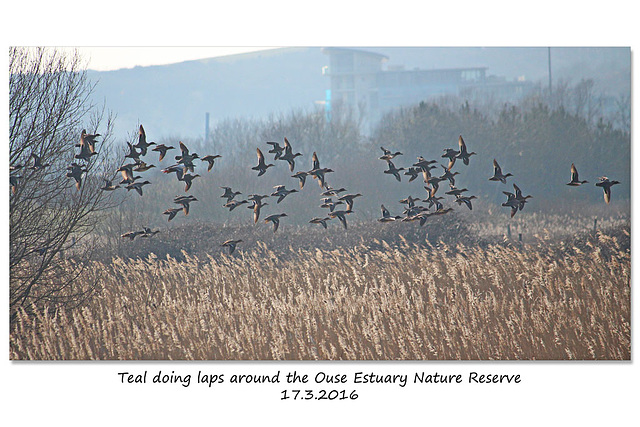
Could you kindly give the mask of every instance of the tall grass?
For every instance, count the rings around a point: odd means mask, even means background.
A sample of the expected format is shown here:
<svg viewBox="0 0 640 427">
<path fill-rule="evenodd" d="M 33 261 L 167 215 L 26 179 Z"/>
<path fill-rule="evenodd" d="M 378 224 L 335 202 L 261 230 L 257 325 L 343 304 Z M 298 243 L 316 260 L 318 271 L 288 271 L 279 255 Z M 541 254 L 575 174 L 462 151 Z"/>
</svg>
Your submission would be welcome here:
<svg viewBox="0 0 640 427">
<path fill-rule="evenodd" d="M 10 359 L 109 359 L 338 360 L 400 360 L 585 359 L 630 359 L 630 275 L 629 224 L 563 241 L 540 238 L 532 244 L 448 245 L 420 245 L 402 240 L 389 244 L 383 241 L 331 250 L 293 249 L 295 256 L 282 258 L 259 242 L 251 251 L 240 248 L 232 255 L 207 256 L 183 254 L 184 260 L 162 259 L 150 254 L 146 259 L 116 259 L 109 263 L 95 263 L 91 268 L 100 275 L 101 292 L 81 309 L 62 311 L 35 310 L 35 314 L 20 313 L 10 335 Z"/>
</svg>

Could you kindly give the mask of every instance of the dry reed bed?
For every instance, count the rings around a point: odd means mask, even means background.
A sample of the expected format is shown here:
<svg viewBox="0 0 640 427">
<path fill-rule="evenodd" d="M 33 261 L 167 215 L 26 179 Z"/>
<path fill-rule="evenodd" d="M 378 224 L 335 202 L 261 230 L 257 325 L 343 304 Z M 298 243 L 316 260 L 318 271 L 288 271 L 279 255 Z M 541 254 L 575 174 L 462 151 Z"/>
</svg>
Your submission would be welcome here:
<svg viewBox="0 0 640 427">
<path fill-rule="evenodd" d="M 600 233 L 586 238 L 580 246 L 563 244 L 514 247 L 495 245 L 482 249 L 471 247 L 419 248 L 411 243 L 390 246 L 381 241 L 378 251 L 362 245 L 339 251 L 300 250 L 293 260 L 281 261 L 263 245 L 256 252 L 239 252 L 222 258 L 185 256 L 187 261 L 161 260 L 151 255 L 147 260 L 115 260 L 109 265 L 95 263 L 102 276 L 102 291 L 83 309 L 19 317 L 10 336 L 10 359 L 223 359 L 227 360 L 316 359 L 350 359 L 367 360 L 390 359 L 630 359 L 630 255 L 627 242 L 621 244 L 618 237 Z M 623 236 L 629 238 L 628 225 Z"/>
</svg>

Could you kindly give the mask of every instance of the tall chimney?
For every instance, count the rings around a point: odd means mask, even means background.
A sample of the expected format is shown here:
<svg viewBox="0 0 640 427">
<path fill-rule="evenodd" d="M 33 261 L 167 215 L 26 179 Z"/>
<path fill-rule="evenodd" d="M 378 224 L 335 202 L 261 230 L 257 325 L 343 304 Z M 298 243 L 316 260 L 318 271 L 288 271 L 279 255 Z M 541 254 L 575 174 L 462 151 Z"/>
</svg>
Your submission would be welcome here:
<svg viewBox="0 0 640 427">
<path fill-rule="evenodd" d="M 205 117 L 205 129 L 204 144 L 205 146 L 208 145 L 209 131 L 209 126 L 210 116 L 209 112 L 206 112 Z"/>
</svg>

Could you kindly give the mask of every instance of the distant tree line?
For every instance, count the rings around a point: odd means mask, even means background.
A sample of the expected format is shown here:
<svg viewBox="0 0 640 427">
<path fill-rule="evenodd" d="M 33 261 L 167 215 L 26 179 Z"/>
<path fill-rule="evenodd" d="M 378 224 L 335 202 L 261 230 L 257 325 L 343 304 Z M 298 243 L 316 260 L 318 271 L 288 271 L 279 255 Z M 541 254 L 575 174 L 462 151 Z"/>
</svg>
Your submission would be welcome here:
<svg viewBox="0 0 640 427">
<path fill-rule="evenodd" d="M 382 154 L 381 147 L 404 152 L 394 160 L 396 166 L 409 168 L 420 155 L 446 165 L 442 156 L 444 148 L 457 148 L 458 135 L 463 135 L 470 151 L 476 152 L 468 166 L 456 164 L 458 188 L 466 187 L 484 203 L 495 205 L 498 212 L 505 196 L 502 191 L 512 191 L 511 183 L 516 182 L 526 193 L 535 196 L 527 209 L 566 212 L 602 201 L 602 191 L 594 185 L 598 177 L 605 175 L 623 182 L 614 189 L 614 203 L 629 199 L 630 153 L 630 134 L 602 117 L 589 119 L 584 110 L 557 104 L 551 105 L 547 97 L 534 95 L 518 103 L 476 107 L 461 99 L 457 105 L 451 97 L 396 110 L 384 116 L 374 134 L 368 138 L 361 133 L 353 114 L 334 114 L 331 122 L 327 122 L 323 109 L 298 110 L 272 115 L 266 119 L 231 119 L 220 122 L 211 130 L 206 147 L 201 141 L 183 141 L 200 154 L 221 154 L 212 171 L 201 173 L 189 192 L 205 202 L 194 206 L 188 218 L 181 218 L 168 224 L 161 212 L 171 204 L 171 198 L 183 192 L 184 184 L 161 173 L 162 165 L 156 169 L 146 190 L 150 197 L 131 197 L 118 214 L 142 224 L 179 226 L 189 221 L 232 223 L 251 223 L 251 212 L 243 207 L 230 212 L 223 205 L 221 186 L 229 186 L 244 194 L 271 194 L 274 185 L 282 184 L 299 190 L 297 181 L 284 161 L 274 161 L 266 141 L 282 142 L 285 136 L 303 156 L 296 159 L 296 170 L 310 170 L 313 151 L 317 153 L 323 167 L 329 167 L 336 171 L 327 175 L 328 184 L 362 194 L 352 220 L 372 220 L 378 217 L 383 203 L 395 214 L 401 213 L 403 207 L 396 202 L 408 196 L 427 197 L 421 177 L 410 183 L 405 175 L 400 183 L 384 172 L 387 163 L 378 159 Z M 310 178 L 303 190 L 277 205 L 274 199 L 266 209 L 270 212 L 285 211 L 291 214 L 286 222 L 301 224 L 322 213 L 319 186 Z M 260 178 L 250 169 L 257 161 L 256 150 L 260 146 L 268 161 L 277 165 Z M 506 185 L 489 181 L 494 157 L 505 171 L 514 175 Z M 572 188 L 565 185 L 569 180 L 571 163 L 575 163 L 583 178 L 591 182 L 583 188 Z M 178 137 L 158 142 L 176 146 Z M 570 99 L 570 88 L 564 87 L 564 99 Z M 433 173 L 442 173 L 440 166 Z"/>
<path fill-rule="evenodd" d="M 463 135 L 469 150 L 475 151 L 477 156 L 472 157 L 469 167 L 455 165 L 455 170 L 461 171 L 456 180 L 473 191 L 486 195 L 489 200 L 497 201 L 504 197 L 501 190 L 505 189 L 487 180 L 491 176 L 493 159 L 497 159 L 504 172 L 511 172 L 515 176 L 508 180 L 516 182 L 526 191 L 536 196 L 530 208 L 547 209 L 551 207 L 559 209 L 571 208 L 571 202 L 580 201 L 594 203 L 602 201 L 602 194 L 594 185 L 598 177 L 605 176 L 621 181 L 622 185 L 615 187 L 617 200 L 628 200 L 630 196 L 630 133 L 602 117 L 588 117 L 582 108 L 571 112 L 563 105 L 551 106 L 541 97 L 530 97 L 517 104 L 504 104 L 497 112 L 478 109 L 466 102 L 459 104 L 458 108 L 444 107 L 437 102 L 426 102 L 390 113 L 383 118 L 372 139 L 370 150 L 374 150 L 380 145 L 399 150 L 410 156 L 421 155 L 439 160 L 445 147 L 455 148 L 458 136 Z M 578 167 L 582 178 L 590 181 L 589 188 L 574 189 L 564 185 L 569 181 L 572 162 Z M 397 160 L 400 165 L 416 158 Z"/>
</svg>

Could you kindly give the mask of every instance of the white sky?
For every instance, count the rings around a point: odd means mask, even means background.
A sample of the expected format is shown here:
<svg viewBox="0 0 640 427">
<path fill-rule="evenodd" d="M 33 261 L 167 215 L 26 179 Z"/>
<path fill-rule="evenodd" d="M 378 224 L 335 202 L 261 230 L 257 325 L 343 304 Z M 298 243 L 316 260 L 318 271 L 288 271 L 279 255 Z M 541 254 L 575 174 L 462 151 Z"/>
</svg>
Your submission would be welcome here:
<svg viewBox="0 0 640 427">
<path fill-rule="evenodd" d="M 199 59 L 270 49 L 272 47 L 197 47 L 193 46 L 187 47 L 155 47 L 56 47 L 60 49 L 70 51 L 77 50 L 87 62 L 87 69 L 102 71 L 133 67 L 138 66 L 161 65 Z"/>
</svg>

